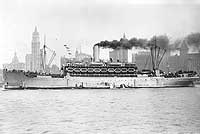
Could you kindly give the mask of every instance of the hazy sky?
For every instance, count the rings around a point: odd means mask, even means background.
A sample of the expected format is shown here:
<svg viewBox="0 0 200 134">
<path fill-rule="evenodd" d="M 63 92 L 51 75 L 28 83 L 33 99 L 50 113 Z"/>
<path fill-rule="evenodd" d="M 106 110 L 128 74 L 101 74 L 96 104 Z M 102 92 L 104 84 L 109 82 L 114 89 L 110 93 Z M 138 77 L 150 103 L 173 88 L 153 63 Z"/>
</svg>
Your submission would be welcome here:
<svg viewBox="0 0 200 134">
<path fill-rule="evenodd" d="M 34 27 L 37 26 L 40 36 L 41 44 L 43 44 L 43 38 L 46 33 L 47 45 L 51 48 L 56 51 L 57 55 L 55 59 L 56 63 L 59 63 L 60 56 L 65 55 L 66 51 L 63 45 L 68 44 L 72 49 L 73 54 L 76 48 L 81 47 L 82 51 L 89 54 L 92 54 L 92 46 L 96 43 L 103 40 L 111 40 L 115 39 L 119 40 L 125 32 L 128 39 L 132 37 L 150 38 L 154 35 L 167 34 L 171 39 L 179 37 L 183 37 L 192 32 L 200 32 L 200 0 L 14 0 L 0 0 L 0 66 L 4 63 L 10 63 L 15 51 L 16 51 L 20 61 L 25 61 L 25 55 L 31 52 L 31 44 L 32 32 L 34 31 Z"/>
</svg>

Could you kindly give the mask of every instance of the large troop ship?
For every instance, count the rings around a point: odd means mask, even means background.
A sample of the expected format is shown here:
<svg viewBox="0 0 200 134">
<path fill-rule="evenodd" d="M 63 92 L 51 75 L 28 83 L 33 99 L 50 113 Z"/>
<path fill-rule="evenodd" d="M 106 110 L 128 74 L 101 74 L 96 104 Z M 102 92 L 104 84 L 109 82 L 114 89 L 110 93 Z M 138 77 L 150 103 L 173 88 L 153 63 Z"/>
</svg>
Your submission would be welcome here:
<svg viewBox="0 0 200 134">
<path fill-rule="evenodd" d="M 48 74 L 44 72 L 43 73 L 29 72 L 22 71 L 18 70 L 8 70 L 4 69 L 3 72 L 4 84 L 5 82 L 4 88 L 7 89 L 86 89 L 84 88 L 93 89 L 102 89 L 109 88 L 107 89 L 124 88 L 150 88 L 173 87 L 183 87 L 194 86 L 194 82 L 199 78 L 194 75 L 190 73 L 184 74 L 178 74 L 174 76 L 171 76 L 167 74 L 161 73 L 159 69 L 159 65 L 165 53 L 165 50 L 159 59 L 159 54 L 162 49 L 155 45 L 156 46 L 151 48 L 151 54 L 153 66 L 153 71 L 147 70 L 139 71 L 136 64 L 132 63 L 124 63 L 102 62 L 80 63 L 67 63 L 66 65 L 62 66 L 60 70 L 60 74 Z M 94 50 L 99 48 L 98 46 L 94 46 Z M 158 51 L 155 50 L 158 48 Z M 98 58 L 98 54 L 93 54 L 97 55 Z M 43 47 L 46 48 L 46 46 Z"/>
<path fill-rule="evenodd" d="M 193 81 L 197 79 L 196 77 L 192 76 L 184 76 L 180 75 L 176 77 L 169 77 L 166 75 L 155 76 L 154 73 L 149 70 L 146 70 L 141 72 L 137 71 L 137 68 L 135 64 L 111 63 L 107 64 L 103 63 L 93 63 L 85 65 L 86 64 L 75 64 L 69 63 L 69 64 L 61 68 L 61 74 L 42 74 L 30 72 L 26 72 L 17 70 L 4 70 L 3 75 L 5 83 L 5 88 L 8 89 L 58 89 L 89 88 L 93 89 L 100 88 L 134 88 L 167 87 L 181 87 L 194 86 Z"/>
</svg>

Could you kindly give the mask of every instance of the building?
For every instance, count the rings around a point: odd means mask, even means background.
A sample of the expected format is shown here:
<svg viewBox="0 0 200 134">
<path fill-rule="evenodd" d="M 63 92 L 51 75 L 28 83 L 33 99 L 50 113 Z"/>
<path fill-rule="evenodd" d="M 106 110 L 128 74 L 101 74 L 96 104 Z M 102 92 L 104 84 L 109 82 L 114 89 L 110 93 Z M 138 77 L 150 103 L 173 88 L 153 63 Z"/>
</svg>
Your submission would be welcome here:
<svg viewBox="0 0 200 134">
<path fill-rule="evenodd" d="M 3 83 L 3 71 L 4 70 L 0 69 L 0 84 Z"/>
<path fill-rule="evenodd" d="M 65 66 L 63 65 L 67 65 L 67 63 L 73 63 L 75 60 L 75 58 L 66 58 L 65 56 L 61 56 L 60 61 L 60 67 Z"/>
<path fill-rule="evenodd" d="M 92 61 L 92 57 L 90 55 L 80 52 L 77 51 L 79 50 L 76 50 L 75 55 L 75 61 L 80 62 L 87 62 L 88 63 Z"/>
<path fill-rule="evenodd" d="M 197 50 L 193 51 L 191 50 L 195 50 L 193 48 L 194 47 L 190 46 L 189 47 L 186 41 L 184 40 L 182 40 L 182 41 L 179 48 L 176 49 L 179 51 L 180 55 L 176 55 L 176 59 L 175 56 L 170 56 L 169 59 L 169 70 L 172 72 L 181 70 L 184 71 L 196 71 L 199 75 L 200 73 L 200 55 L 198 47 Z M 172 60 L 173 58 L 174 62 L 171 62 L 170 59 Z M 190 47 L 191 47 L 192 47 L 191 49 Z"/>
<path fill-rule="evenodd" d="M 60 73 L 59 68 L 57 65 L 53 64 L 50 70 L 50 73 L 53 74 L 59 74 Z"/>
<path fill-rule="evenodd" d="M 109 53 L 109 57 L 112 62 L 120 62 L 125 63 L 123 62 L 128 62 L 128 49 L 120 48 L 118 49 L 116 49 L 110 52 Z"/>
<path fill-rule="evenodd" d="M 186 63 L 187 66 L 187 70 L 189 70 L 196 71 L 199 75 L 200 73 L 200 53 L 189 53 L 187 56 L 187 60 L 186 58 L 187 62 L 186 60 L 187 64 Z"/>
<path fill-rule="evenodd" d="M 67 58 L 64 56 L 63 55 L 60 59 L 60 67 L 64 66 L 62 65 L 67 65 L 67 63 L 72 63 L 77 62 L 88 63 L 92 62 L 92 56 L 81 52 L 78 52 L 76 49 L 75 56 L 74 58 Z"/>
<path fill-rule="evenodd" d="M 133 54 L 132 58 L 133 57 L 134 57 L 132 62 L 136 63 L 136 65 L 138 68 L 138 70 L 148 69 L 152 69 L 152 61 L 150 51 L 143 51 L 139 52 L 137 54 Z"/>
<path fill-rule="evenodd" d="M 196 71 L 199 75 L 200 73 L 200 55 L 199 50 L 195 50 L 195 52 L 190 51 L 193 50 L 188 46 L 186 41 L 184 40 L 182 40 L 182 41 L 179 46 L 179 47 L 174 50 L 170 50 L 163 60 L 162 65 L 160 68 L 164 71 L 167 72 L 175 72 L 180 70 L 185 71 Z M 174 53 L 176 54 L 171 54 Z"/>
<path fill-rule="evenodd" d="M 100 60 L 100 47 L 98 45 L 94 45 L 93 50 L 93 54 L 94 62 L 99 62 Z"/>
<path fill-rule="evenodd" d="M 44 72 L 44 71 L 46 67 L 46 61 L 44 61 L 44 50 L 42 49 L 40 49 L 40 72 Z M 45 60 L 46 60 L 46 59 L 45 58 Z"/>
<path fill-rule="evenodd" d="M 128 59 L 129 57 L 129 53 L 128 49 L 121 47 L 120 48 L 114 49 L 114 50 L 109 52 L 109 57 L 112 62 L 119 62 L 126 63 L 130 60 Z M 120 42 L 123 44 L 127 44 L 128 43 L 128 39 L 126 37 L 124 33 L 123 38 L 120 39 Z"/>
<path fill-rule="evenodd" d="M 6 69 L 11 70 L 15 69 L 16 70 L 25 70 L 25 64 L 21 62 L 19 62 L 16 52 L 15 51 L 14 56 L 11 63 L 7 64 L 3 64 L 3 68 Z"/>
<path fill-rule="evenodd" d="M 164 66 L 161 67 L 161 71 L 162 69 L 163 71 L 168 73 L 169 72 L 175 72 L 179 70 L 184 70 L 182 66 L 181 59 L 180 61 L 180 56 L 178 55 L 169 55 L 171 56 L 167 56 L 165 59 L 167 60 L 163 60 L 163 62 Z"/>
<path fill-rule="evenodd" d="M 132 63 L 136 63 L 135 55 L 137 54 L 133 53 L 132 56 Z"/>
<path fill-rule="evenodd" d="M 35 71 L 39 72 L 40 70 L 41 61 L 40 58 L 41 60 L 40 55 L 40 43 L 39 32 L 37 31 L 37 27 L 35 27 L 35 30 L 32 35 L 32 43 L 31 47 L 32 61 L 32 68 L 31 72 L 32 71 L 36 72 Z"/>
<path fill-rule="evenodd" d="M 32 71 L 32 55 L 30 54 L 26 54 L 25 61 L 25 70 L 28 71 Z"/>
</svg>

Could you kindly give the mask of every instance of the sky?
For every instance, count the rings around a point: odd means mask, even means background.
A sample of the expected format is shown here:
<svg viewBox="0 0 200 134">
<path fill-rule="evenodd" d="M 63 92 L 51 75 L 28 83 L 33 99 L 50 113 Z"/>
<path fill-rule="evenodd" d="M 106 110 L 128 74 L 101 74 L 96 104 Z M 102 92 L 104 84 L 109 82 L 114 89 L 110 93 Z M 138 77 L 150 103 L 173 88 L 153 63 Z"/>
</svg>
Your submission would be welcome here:
<svg viewBox="0 0 200 134">
<path fill-rule="evenodd" d="M 56 51 L 57 56 L 54 60 L 55 64 L 59 65 L 60 60 L 60 56 L 66 55 L 66 50 L 63 45 L 69 45 L 73 54 L 77 48 L 78 49 L 85 53 L 92 54 L 92 49 L 93 45 L 103 40 L 119 40 L 125 32 L 127 38 L 129 39 L 133 37 L 144 38 L 150 38 L 155 35 L 167 34 L 171 40 L 172 39 L 184 37 L 193 32 L 200 32 L 200 0 L 0 0 L 0 69 L 3 63 L 10 63 L 16 51 L 18 57 L 21 62 L 25 62 L 25 55 L 31 52 L 31 47 L 32 33 L 36 25 L 40 34 L 41 48 L 43 44 L 44 36 L 46 34 L 46 41 L 49 48 Z"/>
</svg>

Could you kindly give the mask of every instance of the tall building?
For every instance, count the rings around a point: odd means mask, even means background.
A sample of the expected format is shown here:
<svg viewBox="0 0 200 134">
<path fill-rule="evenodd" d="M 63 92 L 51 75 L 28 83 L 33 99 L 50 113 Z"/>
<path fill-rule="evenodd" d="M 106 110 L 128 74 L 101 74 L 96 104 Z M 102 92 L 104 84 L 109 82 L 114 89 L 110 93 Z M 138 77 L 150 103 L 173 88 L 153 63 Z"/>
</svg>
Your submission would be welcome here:
<svg viewBox="0 0 200 134">
<path fill-rule="evenodd" d="M 32 70 L 30 71 L 35 71 L 39 72 L 40 70 L 40 61 L 41 63 L 40 56 L 40 43 L 39 34 L 37 30 L 37 27 L 35 27 L 35 30 L 32 35 L 32 45 L 31 49 L 32 57 Z"/>
<path fill-rule="evenodd" d="M 199 75 L 200 73 L 200 53 L 189 53 L 191 54 L 187 54 L 187 60 L 186 58 L 187 62 L 187 70 L 189 70 L 196 71 Z"/>
<path fill-rule="evenodd" d="M 182 40 L 181 44 L 179 46 L 175 51 L 179 51 L 178 53 L 174 55 L 170 54 L 166 55 L 164 59 L 163 57 L 163 66 L 161 66 L 161 69 L 166 72 L 175 72 L 180 70 L 185 71 L 196 71 L 199 75 L 200 73 L 200 54 L 198 49 L 196 50 L 194 51 L 196 52 L 189 51 L 189 49 L 191 50 L 187 44 L 188 43 L 184 40 Z"/>
<path fill-rule="evenodd" d="M 112 62 L 128 62 L 128 49 L 120 48 L 118 49 L 116 49 L 110 52 L 109 53 L 109 58 L 112 59 Z"/>
<path fill-rule="evenodd" d="M 94 62 L 99 62 L 100 61 L 99 56 L 100 58 L 100 47 L 98 45 L 94 45 L 93 50 L 93 54 Z"/>
<path fill-rule="evenodd" d="M 11 70 L 15 69 L 16 70 L 24 70 L 25 68 L 25 64 L 20 62 L 19 61 L 16 53 L 15 51 L 14 56 L 11 63 L 7 64 L 3 64 L 3 68 L 6 69 Z"/>
<path fill-rule="evenodd" d="M 32 71 L 32 55 L 30 54 L 26 54 L 25 61 L 25 70 L 28 71 Z"/>
<path fill-rule="evenodd" d="M 0 69 L 0 84 L 3 83 L 3 71 L 4 70 Z"/>
<path fill-rule="evenodd" d="M 132 54 L 132 63 L 136 63 L 135 55 L 137 54 Z"/>
<path fill-rule="evenodd" d="M 114 49 L 113 51 L 109 52 L 109 57 L 111 61 L 112 59 L 112 62 L 128 62 L 129 61 L 128 57 L 129 59 L 128 53 L 129 55 L 128 51 L 129 53 L 128 49 L 126 49 L 122 47 L 120 48 Z M 128 39 L 126 37 L 124 33 L 123 38 L 120 39 L 120 42 L 123 44 L 127 44 L 128 43 Z"/>
<path fill-rule="evenodd" d="M 43 48 L 41 49 L 40 50 L 40 72 L 43 72 L 47 65 L 46 64 L 46 59 L 44 62 L 44 52 Z"/>
<path fill-rule="evenodd" d="M 150 51 L 142 51 L 136 54 L 134 54 L 133 58 L 134 56 L 134 58 L 132 62 L 136 63 L 137 66 L 139 70 L 148 69 L 152 69 L 152 61 L 150 53 Z"/>
</svg>

